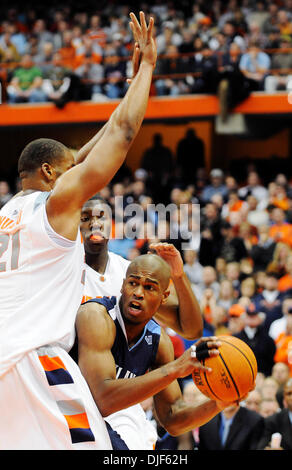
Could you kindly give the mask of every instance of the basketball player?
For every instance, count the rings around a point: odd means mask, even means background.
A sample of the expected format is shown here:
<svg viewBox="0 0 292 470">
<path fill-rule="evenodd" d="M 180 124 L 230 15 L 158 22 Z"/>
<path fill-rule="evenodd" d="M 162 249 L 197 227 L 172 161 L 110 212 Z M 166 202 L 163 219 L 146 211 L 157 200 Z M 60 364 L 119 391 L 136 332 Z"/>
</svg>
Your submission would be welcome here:
<svg viewBox="0 0 292 470">
<path fill-rule="evenodd" d="M 165 332 L 152 318 L 170 294 L 168 289 L 171 272 L 169 264 L 156 254 L 148 254 L 136 257 L 128 267 L 119 297 L 105 297 L 92 299 L 81 305 L 78 312 L 76 324 L 79 352 L 79 366 L 88 383 L 96 403 L 104 417 L 141 402 L 149 397 L 154 396 L 155 411 L 161 425 L 172 435 L 178 435 L 206 423 L 224 408 L 226 404 L 203 398 L 199 405 L 188 405 L 184 402 L 177 379 L 186 377 L 199 368 L 209 374 L 210 369 L 200 364 L 201 359 L 219 354 L 220 342 L 214 337 L 201 339 L 175 361 L 171 340 Z"/>
<path fill-rule="evenodd" d="M 108 183 L 124 160 L 128 150 L 140 127 L 146 110 L 153 71 L 156 60 L 156 47 L 152 38 L 153 18 L 147 26 L 144 15 L 141 11 L 140 23 L 132 12 L 130 25 L 140 53 L 139 68 L 125 96 L 102 131 L 89 142 L 78 165 L 74 166 L 73 156 L 65 146 L 53 140 L 43 139 L 32 142 L 25 147 L 19 159 L 19 170 L 23 190 L 2 208 L 0 214 L 0 395 L 1 410 L 0 431 L 0 449 L 112 449 L 106 427 L 79 369 L 67 352 L 72 347 L 76 314 L 83 295 L 84 271 L 84 251 L 79 230 L 80 214 L 83 204 L 100 189 Z"/>
<path fill-rule="evenodd" d="M 86 272 L 84 294 L 84 301 L 95 297 L 112 296 L 119 296 L 123 280 L 130 262 L 115 253 L 108 251 L 108 240 L 111 229 L 111 219 L 106 201 L 99 196 L 95 196 L 85 203 L 82 209 L 80 226 L 84 244 L 86 260 Z M 170 286 L 171 294 L 161 306 L 155 317 L 174 329 L 180 334 L 192 339 L 198 338 L 202 333 L 202 318 L 198 304 L 186 275 L 183 270 L 183 262 L 179 253 L 174 246 L 166 243 L 158 243 L 150 247 L 166 260 L 171 268 L 171 278 L 173 282 Z M 157 439 L 156 431 L 146 418 L 145 414 L 140 405 L 134 405 L 111 415 L 105 419 L 111 426 L 123 439 L 130 450 L 152 449 Z M 175 287 L 179 293 L 180 304 L 178 301 Z M 77 354 L 75 350 L 71 355 L 77 359 Z"/>
</svg>

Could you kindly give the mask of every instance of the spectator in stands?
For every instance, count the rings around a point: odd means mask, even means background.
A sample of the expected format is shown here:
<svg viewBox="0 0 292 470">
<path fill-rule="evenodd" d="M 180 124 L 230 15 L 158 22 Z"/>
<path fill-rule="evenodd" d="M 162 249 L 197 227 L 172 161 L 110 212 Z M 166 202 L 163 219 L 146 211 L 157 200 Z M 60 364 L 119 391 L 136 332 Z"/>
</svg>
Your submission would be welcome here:
<svg viewBox="0 0 292 470">
<path fill-rule="evenodd" d="M 201 282 L 199 282 L 197 286 L 198 288 L 198 292 L 199 298 L 201 298 L 206 288 L 207 289 L 211 289 L 214 293 L 216 300 L 218 299 L 219 295 L 220 286 L 217 280 L 216 271 L 213 266 L 205 266 L 203 269 L 202 275 Z"/>
<path fill-rule="evenodd" d="M 102 24 L 101 16 L 97 14 L 95 14 L 90 17 L 88 30 L 86 32 L 89 38 L 93 41 L 93 46 L 97 45 L 102 48 L 104 47 L 107 41 L 107 33 L 105 29 Z"/>
<path fill-rule="evenodd" d="M 20 30 L 18 25 L 14 23 L 9 23 L 7 29 L 11 36 L 11 41 L 15 46 L 16 47 L 18 52 L 21 56 L 27 53 L 28 51 L 28 41 L 26 35 L 22 32 Z"/>
<path fill-rule="evenodd" d="M 46 71 L 51 69 L 54 55 L 54 50 L 53 43 L 51 42 L 44 42 L 40 51 L 35 57 L 34 55 L 34 61 L 37 66 L 41 69 L 43 76 L 46 72 Z"/>
<path fill-rule="evenodd" d="M 10 187 L 7 181 L 3 180 L 1 181 L 0 182 L 0 210 L 13 196 L 13 194 L 11 192 Z"/>
<path fill-rule="evenodd" d="M 272 54 L 271 61 L 271 70 L 279 70 L 279 73 L 271 75 L 268 75 L 265 79 L 265 90 L 269 93 L 273 93 L 278 90 L 289 89 L 289 83 L 292 79 L 292 74 L 285 74 L 281 75 L 281 69 L 292 69 L 292 56 L 290 51 L 291 49 L 291 39 L 285 37 L 281 39 L 280 45 L 280 49 L 279 53 Z"/>
<path fill-rule="evenodd" d="M 219 283 L 220 285 L 219 295 L 218 297 L 217 304 L 225 309 L 227 312 L 234 303 L 236 298 L 232 283 L 230 280 L 224 279 Z"/>
<path fill-rule="evenodd" d="M 88 98 L 94 101 L 103 101 L 105 98 L 105 94 L 103 93 L 104 79 L 104 68 L 100 63 L 96 63 L 92 62 L 92 58 L 85 56 L 82 61 L 82 65 L 81 65 L 75 69 L 75 73 L 84 83 L 88 91 Z"/>
<path fill-rule="evenodd" d="M 46 96 L 42 89 L 42 74 L 40 68 L 35 66 L 30 55 L 26 53 L 22 58 L 20 63 L 20 67 L 16 69 L 13 73 L 12 78 L 7 88 L 8 100 L 9 103 L 34 102 L 46 102 Z"/>
<path fill-rule="evenodd" d="M 195 182 L 195 175 L 196 175 L 198 168 L 205 168 L 205 145 L 203 140 L 199 137 L 194 129 L 190 128 L 186 131 L 185 136 L 181 139 L 178 142 L 176 150 L 176 167 L 180 170 L 180 174 L 184 185 Z"/>
<path fill-rule="evenodd" d="M 246 201 L 248 206 L 247 221 L 252 225 L 256 227 L 258 227 L 259 231 L 261 227 L 266 226 L 269 222 L 269 216 L 267 211 L 263 209 L 258 208 L 259 204 L 258 200 L 253 194 L 249 194 L 251 195 L 247 196 Z"/>
<path fill-rule="evenodd" d="M 217 92 L 218 82 L 218 61 L 216 56 L 211 49 L 207 43 L 204 43 L 200 54 L 195 54 L 192 61 L 190 63 L 190 71 L 199 75 L 195 77 L 195 79 L 191 89 L 192 93 L 201 93 L 214 94 Z"/>
<path fill-rule="evenodd" d="M 292 289 L 292 252 L 287 258 L 285 264 L 286 274 L 279 279 L 278 286 L 279 291 L 284 293 L 287 291 Z"/>
<path fill-rule="evenodd" d="M 253 245 L 249 253 L 254 265 L 254 271 L 266 270 L 269 263 L 271 263 L 276 245 L 275 241 L 269 236 L 269 225 L 259 225 L 258 228 L 258 239 L 257 244 Z"/>
<path fill-rule="evenodd" d="M 214 266 L 216 259 L 219 255 L 219 251 L 218 242 L 222 240 L 221 227 L 224 221 L 221 217 L 217 206 L 213 203 L 207 203 L 203 210 L 201 212 L 201 220 L 200 224 L 201 230 L 201 240 L 199 256 L 200 263 L 204 266 L 209 265 Z M 216 243 L 213 242 L 216 240 Z"/>
<path fill-rule="evenodd" d="M 252 410 L 258 413 L 260 413 L 260 406 L 262 401 L 262 397 L 260 391 L 256 389 L 255 389 L 251 391 L 250 391 L 244 401 L 244 405 L 247 409 Z"/>
<path fill-rule="evenodd" d="M 280 278 L 287 274 L 286 265 L 287 259 L 291 252 L 291 248 L 290 247 L 287 243 L 279 242 L 277 242 L 275 247 L 272 260 L 271 261 L 266 268 L 267 272 L 275 272 L 277 273 L 279 278 Z M 269 232 L 270 234 L 270 229 Z"/>
<path fill-rule="evenodd" d="M 285 212 L 288 210 L 289 206 L 289 202 L 286 187 L 282 184 L 275 183 L 275 192 L 274 196 L 270 200 L 270 204 L 279 207 L 285 211 Z"/>
<path fill-rule="evenodd" d="M 246 37 L 247 45 L 248 48 L 250 44 L 250 43 L 256 40 L 258 44 L 261 49 L 265 49 L 267 44 L 267 35 L 263 33 L 260 24 L 257 22 L 251 22 L 249 25 L 249 29 L 248 33 Z"/>
<path fill-rule="evenodd" d="M 72 41 L 73 39 L 73 35 L 71 30 L 65 30 L 63 33 L 62 42 L 62 46 L 58 51 L 62 59 L 63 65 L 73 70 L 75 67 L 76 54 L 76 50 L 74 46 Z"/>
<path fill-rule="evenodd" d="M 292 23 L 290 19 L 288 17 L 287 11 L 286 11 L 283 9 L 282 9 L 278 11 L 277 17 L 277 21 L 276 26 L 279 28 L 281 36 L 292 36 Z"/>
<path fill-rule="evenodd" d="M 178 74 L 183 74 L 188 72 L 188 63 L 182 60 L 178 53 L 178 49 L 176 45 L 172 44 L 167 46 L 164 57 L 158 60 L 156 68 L 156 75 L 168 76 L 169 77 L 157 79 L 155 82 L 155 87 L 158 96 L 167 95 L 176 96 L 189 93 L 190 91 L 190 87 L 186 81 L 185 77 L 179 78 L 172 77 L 172 75 Z"/>
<path fill-rule="evenodd" d="M 271 416 L 280 411 L 280 409 L 278 401 L 276 399 L 272 399 L 264 398 L 261 402 L 259 408 L 259 414 L 264 418 L 268 418 L 266 417 Z"/>
<path fill-rule="evenodd" d="M 280 334 L 285 333 L 287 324 L 287 318 L 290 313 L 291 313 L 292 309 L 292 296 L 288 294 L 284 299 L 282 303 L 282 317 L 279 319 L 274 321 L 271 325 L 269 331 L 269 335 L 273 338 L 274 342 L 278 338 Z"/>
<path fill-rule="evenodd" d="M 257 412 L 236 404 L 232 404 L 204 425 L 199 428 L 199 450 L 239 450 L 244 451 L 256 449 L 260 438 L 263 432 L 264 420 Z"/>
<path fill-rule="evenodd" d="M 278 15 L 279 7 L 277 3 L 271 2 L 268 6 L 268 15 L 264 22 L 262 26 L 263 33 L 267 35 L 273 31 L 277 27 L 278 23 Z"/>
<path fill-rule="evenodd" d="M 273 367 L 271 376 L 277 381 L 279 387 L 278 388 L 276 396 L 280 408 L 283 408 L 284 404 L 283 403 L 283 394 L 285 383 L 287 382 L 291 375 L 290 374 L 290 369 L 289 365 L 283 362 L 276 362 Z"/>
<path fill-rule="evenodd" d="M 57 22 L 56 23 L 56 28 L 53 34 L 53 38 L 54 50 L 59 50 L 63 45 L 63 38 L 64 32 L 68 30 L 69 29 L 69 25 L 67 21 L 63 18 L 59 18 Z"/>
<path fill-rule="evenodd" d="M 221 213 L 222 217 L 233 225 L 232 218 L 233 213 L 237 212 L 241 212 L 244 206 L 247 206 L 247 203 L 239 198 L 237 189 L 231 189 L 233 190 L 229 190 L 226 203 L 223 205 Z"/>
<path fill-rule="evenodd" d="M 7 58 L 11 61 L 15 62 L 19 62 L 21 57 L 14 43 L 12 42 L 11 38 L 11 34 L 8 30 L 2 34 L 0 41 L 0 58 L 1 62 L 6 62 Z"/>
<path fill-rule="evenodd" d="M 243 318 L 245 322 L 245 326 L 241 332 L 235 334 L 234 336 L 244 341 L 253 351 L 257 359 L 258 367 L 258 371 L 263 373 L 266 377 L 270 375 L 274 363 L 275 345 L 274 340 L 269 335 L 266 329 L 263 325 L 265 318 L 265 314 L 258 311 L 252 302 L 246 309 L 246 313 Z"/>
<path fill-rule="evenodd" d="M 125 72 L 125 64 L 118 55 L 117 51 L 110 42 L 106 47 L 104 54 L 104 75 L 106 82 L 104 88 L 106 96 L 111 99 L 116 99 L 120 98 L 124 95 L 126 91 Z"/>
<path fill-rule="evenodd" d="M 211 170 L 210 175 L 210 184 L 206 186 L 202 192 L 201 197 L 203 202 L 206 203 L 210 201 L 212 196 L 217 193 L 221 194 L 224 198 L 227 197 L 227 188 L 225 184 L 224 183 L 224 174 L 222 170 L 218 168 L 216 168 Z"/>
<path fill-rule="evenodd" d="M 275 363 L 283 363 L 288 365 L 290 370 L 290 374 L 292 377 L 292 313 L 289 308 L 286 318 L 286 326 L 285 331 L 279 334 L 275 341 L 276 346 L 276 350 L 274 358 Z"/>
<path fill-rule="evenodd" d="M 259 91 L 264 89 L 264 81 L 270 69 L 271 61 L 269 55 L 262 51 L 257 41 L 251 41 L 249 45 L 248 51 L 242 55 L 239 65 L 241 71 L 248 80 L 251 91 Z"/>
<path fill-rule="evenodd" d="M 230 47 L 231 43 L 235 42 L 239 46 L 242 51 L 245 49 L 245 42 L 242 36 L 237 33 L 235 25 L 233 21 L 228 21 L 223 25 L 222 32 L 224 36 L 225 36 L 226 40 L 227 47 Z"/>
<path fill-rule="evenodd" d="M 268 191 L 266 187 L 261 184 L 259 176 L 257 171 L 249 171 L 247 179 L 247 185 L 240 188 L 239 191 L 239 198 L 246 199 L 250 195 L 255 196 L 258 201 L 257 209 L 261 210 L 266 208 L 268 201 Z"/>
<path fill-rule="evenodd" d="M 226 261 L 228 263 L 235 261 L 235 262 L 239 262 L 242 258 L 246 258 L 248 254 L 244 243 L 242 239 L 234 234 L 234 229 L 228 221 L 223 221 L 221 228 L 222 239 L 218 243 L 219 252 L 219 256 L 223 257 Z"/>
<path fill-rule="evenodd" d="M 162 29 L 161 33 L 157 35 L 156 39 L 157 51 L 158 55 L 167 53 L 167 49 L 169 45 L 174 45 L 178 47 L 181 45 L 182 41 L 182 35 L 176 32 L 175 31 L 175 24 L 171 21 L 165 21 L 162 25 Z"/>
<path fill-rule="evenodd" d="M 274 273 L 271 272 L 266 274 L 265 285 L 264 291 L 253 298 L 253 301 L 257 310 L 265 313 L 266 315 L 264 325 L 268 330 L 272 322 L 282 317 L 282 309 L 283 295 L 278 289 L 278 276 Z"/>
<path fill-rule="evenodd" d="M 243 306 L 237 303 L 238 304 L 234 304 L 229 308 L 228 313 L 228 324 L 227 322 L 228 329 L 231 335 L 234 335 L 240 332 L 241 332 L 244 327 L 245 323 L 244 321 L 244 317 L 246 310 Z"/>
<path fill-rule="evenodd" d="M 250 93 L 250 91 L 248 87 L 244 76 L 239 68 L 239 65 L 242 53 L 240 46 L 236 42 L 232 42 L 229 47 L 228 51 L 222 56 L 222 60 L 219 66 L 218 89 L 217 91 L 219 100 L 220 114 L 224 122 L 227 118 L 228 112 L 238 104 L 248 97 Z"/>
<path fill-rule="evenodd" d="M 273 224 L 270 228 L 269 236 L 276 242 L 282 242 L 288 244 L 292 249 L 292 224 L 289 224 L 286 220 L 286 215 L 284 210 L 278 207 L 274 207 L 272 211 L 271 216 Z"/>
<path fill-rule="evenodd" d="M 163 138 L 162 134 L 156 132 L 153 136 L 152 146 L 151 146 L 145 150 L 142 156 L 141 164 L 140 167 L 147 171 L 149 178 L 151 178 L 151 185 L 153 189 L 154 201 L 158 200 L 159 202 L 163 199 L 159 196 L 161 196 L 168 181 L 168 179 L 172 173 L 174 165 L 173 155 L 172 151 L 168 146 L 164 145 Z"/>
<path fill-rule="evenodd" d="M 287 382 L 284 388 L 284 397 L 285 407 L 279 412 L 265 419 L 265 426 L 263 434 L 261 439 L 258 445 L 258 450 L 271 450 L 271 442 L 272 434 L 277 432 L 281 434 L 281 439 L 280 446 L 273 450 L 292 450 L 292 439 L 291 441 L 292 430 L 290 417 L 292 410 L 292 379 L 290 378 Z"/>
<path fill-rule="evenodd" d="M 254 278 L 252 277 L 248 277 L 244 279 L 243 279 L 240 285 L 240 295 L 247 298 L 251 299 L 255 296 L 256 290 L 256 283 Z"/>
<path fill-rule="evenodd" d="M 41 53 L 44 44 L 48 42 L 53 43 L 53 34 L 49 31 L 48 31 L 45 20 L 42 18 L 38 18 L 35 22 L 32 29 L 32 33 L 36 36 L 38 45 L 38 52 Z"/>
<path fill-rule="evenodd" d="M 184 266 L 184 270 L 186 273 L 189 279 L 192 284 L 199 284 L 202 278 L 203 266 L 199 263 L 197 253 L 195 250 L 190 250 L 188 249 L 183 251 Z"/>
<path fill-rule="evenodd" d="M 54 54 L 52 62 L 51 67 L 46 70 L 43 76 L 43 80 L 42 89 L 46 95 L 46 99 L 55 103 L 59 105 L 60 102 L 63 102 L 65 95 L 69 89 L 71 82 L 71 70 L 63 66 L 63 61 L 61 56 L 59 52 Z"/>
</svg>

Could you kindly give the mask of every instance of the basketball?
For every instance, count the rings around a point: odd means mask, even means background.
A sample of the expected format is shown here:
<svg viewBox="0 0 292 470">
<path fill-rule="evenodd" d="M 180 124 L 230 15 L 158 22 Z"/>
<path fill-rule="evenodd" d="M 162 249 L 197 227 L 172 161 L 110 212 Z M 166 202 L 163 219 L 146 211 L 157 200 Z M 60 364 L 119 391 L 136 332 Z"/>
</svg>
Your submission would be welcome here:
<svg viewBox="0 0 292 470">
<path fill-rule="evenodd" d="M 201 361 L 204 366 L 212 368 L 212 372 L 208 373 L 197 369 L 192 375 L 194 382 L 197 387 L 203 394 L 211 399 L 229 402 L 236 401 L 245 395 L 254 388 L 255 381 L 257 373 L 257 362 L 254 354 L 250 347 L 243 341 L 235 337 L 226 335 L 227 336 L 218 336 L 218 339 L 221 343 L 218 356 L 208 358 Z"/>
</svg>

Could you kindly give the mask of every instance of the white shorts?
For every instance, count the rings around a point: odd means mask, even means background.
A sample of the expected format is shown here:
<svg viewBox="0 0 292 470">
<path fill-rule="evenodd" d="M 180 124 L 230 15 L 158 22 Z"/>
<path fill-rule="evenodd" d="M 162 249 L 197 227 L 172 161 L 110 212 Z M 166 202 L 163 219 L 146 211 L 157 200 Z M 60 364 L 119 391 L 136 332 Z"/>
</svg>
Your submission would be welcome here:
<svg viewBox="0 0 292 470">
<path fill-rule="evenodd" d="M 157 434 L 156 430 L 152 424 L 147 418 L 145 413 L 141 405 L 137 404 L 114 413 L 106 417 L 106 420 L 111 426 L 121 437 L 125 442 L 130 450 L 154 450 L 157 439 Z"/>
<path fill-rule="evenodd" d="M 16 365 L 0 378 L 0 400 L 1 408 L 0 431 L 0 450 L 107 450 L 112 448 L 105 423 L 93 399 L 87 384 L 77 365 L 63 349 L 57 346 L 45 346 L 24 356 Z"/>
</svg>

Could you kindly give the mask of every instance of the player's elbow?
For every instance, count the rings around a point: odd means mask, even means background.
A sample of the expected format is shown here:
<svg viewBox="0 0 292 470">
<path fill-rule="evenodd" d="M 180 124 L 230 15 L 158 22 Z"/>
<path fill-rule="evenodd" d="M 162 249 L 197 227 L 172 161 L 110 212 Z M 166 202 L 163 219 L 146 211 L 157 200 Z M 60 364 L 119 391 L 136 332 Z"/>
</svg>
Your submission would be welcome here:
<svg viewBox="0 0 292 470">
<path fill-rule="evenodd" d="M 112 413 L 116 411 L 116 409 L 113 409 L 113 408 L 107 398 L 108 397 L 100 396 L 95 400 L 99 410 L 103 418 L 105 418 L 112 414 Z"/>
<path fill-rule="evenodd" d="M 125 115 L 124 117 L 118 116 L 111 121 L 110 131 L 114 139 L 116 139 L 119 141 L 119 145 L 128 148 L 131 144 L 135 138 L 138 126 L 132 123 L 130 119 Z"/>
<path fill-rule="evenodd" d="M 167 422 L 163 423 L 163 426 L 166 431 L 170 435 L 174 437 L 176 437 L 180 435 L 185 432 L 181 425 L 175 421 L 170 420 Z"/>
</svg>

